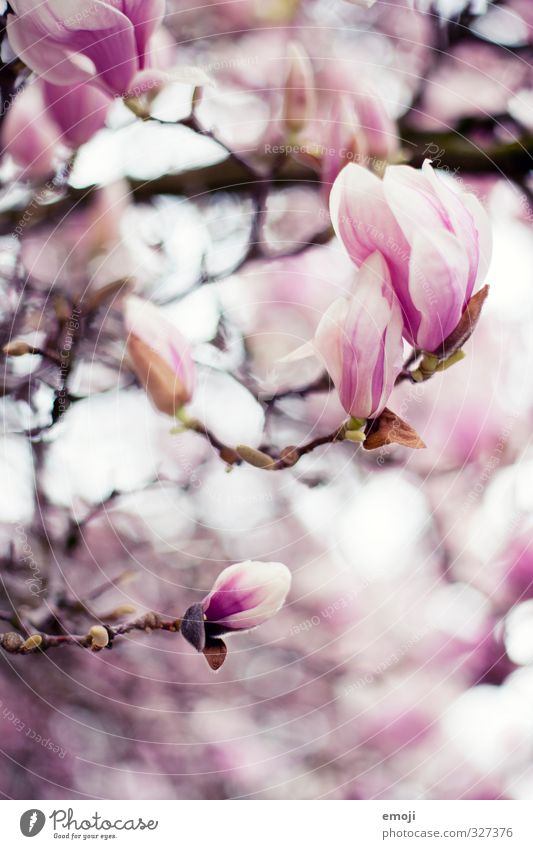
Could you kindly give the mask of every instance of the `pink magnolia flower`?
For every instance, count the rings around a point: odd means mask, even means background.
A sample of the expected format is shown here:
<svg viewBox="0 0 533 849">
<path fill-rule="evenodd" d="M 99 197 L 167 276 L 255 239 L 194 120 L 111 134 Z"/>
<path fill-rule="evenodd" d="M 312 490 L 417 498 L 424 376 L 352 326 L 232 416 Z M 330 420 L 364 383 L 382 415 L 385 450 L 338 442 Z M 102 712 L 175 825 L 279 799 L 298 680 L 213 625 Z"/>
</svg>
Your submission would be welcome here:
<svg viewBox="0 0 533 849">
<path fill-rule="evenodd" d="M 276 614 L 281 608 L 290 589 L 291 577 L 289 570 L 284 564 L 272 562 L 260 562 L 246 561 L 226 568 L 217 578 L 210 592 L 201 603 L 206 620 L 229 630 L 246 630 L 259 626 Z"/>
<path fill-rule="evenodd" d="M 137 72 L 145 68 L 148 41 L 163 18 L 165 4 L 163 0 L 50 0 L 13 0 L 11 5 L 15 14 L 8 15 L 7 30 L 10 43 L 15 53 L 33 70 L 49 82 L 58 85 L 71 85 L 82 82 L 95 82 L 112 94 L 122 95 L 127 91 Z"/>
<path fill-rule="evenodd" d="M 319 323 L 312 342 L 290 355 L 286 360 L 293 360 L 314 353 L 322 360 L 337 390 L 342 406 L 353 418 L 364 419 L 377 416 L 384 409 L 402 366 L 402 317 L 400 305 L 392 288 L 388 267 L 381 254 L 375 252 L 362 263 L 352 293 L 333 302 Z"/>
<path fill-rule="evenodd" d="M 291 574 L 287 567 L 282 563 L 245 561 L 226 568 L 218 576 L 209 594 L 200 602 L 189 607 L 181 621 L 181 633 L 200 652 L 220 642 L 219 636 L 231 632 L 249 630 L 262 624 L 275 615 L 283 606 L 291 585 Z"/>
<path fill-rule="evenodd" d="M 125 299 L 124 316 L 125 325 L 128 332 L 127 347 L 132 367 L 157 409 L 169 415 L 173 415 L 190 400 L 193 394 L 195 382 L 195 368 L 189 343 L 172 323 L 166 319 L 158 308 L 136 296 L 130 295 Z"/>
<path fill-rule="evenodd" d="M 386 259 L 393 287 L 402 307 L 405 338 L 416 347 L 428 352 L 435 352 L 456 327 L 476 285 L 483 281 L 490 261 L 491 247 L 491 231 L 487 216 L 478 200 L 472 194 L 458 194 L 433 172 L 430 162 L 426 161 L 420 170 L 407 166 L 389 166 L 383 180 L 358 165 L 350 164 L 339 174 L 330 194 L 330 213 L 335 230 L 355 264 L 360 266 L 376 249 Z"/>
</svg>

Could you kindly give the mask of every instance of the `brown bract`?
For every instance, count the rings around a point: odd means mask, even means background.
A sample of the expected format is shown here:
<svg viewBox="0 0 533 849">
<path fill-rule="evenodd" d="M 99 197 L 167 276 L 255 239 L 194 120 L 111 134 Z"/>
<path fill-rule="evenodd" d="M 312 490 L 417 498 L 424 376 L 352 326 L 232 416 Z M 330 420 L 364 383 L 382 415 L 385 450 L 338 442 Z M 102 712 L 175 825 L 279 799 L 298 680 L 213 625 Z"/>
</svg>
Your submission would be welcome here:
<svg viewBox="0 0 533 849">
<path fill-rule="evenodd" d="M 446 359 L 462 348 L 462 347 L 471 336 L 479 319 L 484 303 L 489 293 L 489 286 L 487 284 L 474 295 L 470 299 L 455 330 L 445 339 L 440 347 L 433 353 L 440 359 Z"/>
<path fill-rule="evenodd" d="M 203 650 L 203 653 L 210 667 L 213 671 L 217 671 L 223 664 L 227 655 L 227 648 L 225 643 L 220 639 L 212 638 L 207 644 Z"/>
<path fill-rule="evenodd" d="M 399 444 L 414 449 L 419 449 L 427 447 L 421 439 L 416 430 L 386 407 L 377 419 L 373 420 L 362 447 L 368 450 L 376 449 L 389 444 Z"/>
</svg>

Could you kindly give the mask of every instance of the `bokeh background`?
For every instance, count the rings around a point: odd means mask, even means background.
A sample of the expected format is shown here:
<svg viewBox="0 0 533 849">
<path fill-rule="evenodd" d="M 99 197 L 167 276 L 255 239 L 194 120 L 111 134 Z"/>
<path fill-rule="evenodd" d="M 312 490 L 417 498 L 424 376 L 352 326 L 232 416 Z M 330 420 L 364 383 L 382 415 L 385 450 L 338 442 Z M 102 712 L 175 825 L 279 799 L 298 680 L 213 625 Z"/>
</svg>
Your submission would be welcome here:
<svg viewBox="0 0 533 849">
<path fill-rule="evenodd" d="M 325 307 L 353 281 L 354 268 L 328 231 L 327 192 L 313 153 L 330 138 L 332 104 L 340 91 L 356 104 L 371 163 L 386 159 L 419 165 L 428 156 L 448 179 L 477 194 L 492 217 L 494 240 L 489 299 L 464 361 L 422 386 L 398 387 L 389 405 L 415 426 L 429 447 L 416 453 L 393 447 L 373 453 L 331 444 L 279 474 L 239 465 L 228 473 L 216 452 L 197 434 L 171 434 L 168 419 L 154 410 L 124 360 L 124 330 L 116 297 L 101 298 L 68 357 L 68 410 L 52 420 L 60 386 L 57 367 L 40 357 L 2 358 L 0 469 L 1 608 L 20 610 L 37 623 L 66 599 L 83 601 L 91 609 L 63 612 L 70 627 L 81 629 L 123 606 L 177 616 L 203 595 L 224 565 L 249 558 L 285 562 L 293 574 L 292 592 L 283 611 L 259 630 L 229 640 L 230 658 L 216 675 L 178 635 L 133 635 L 99 655 L 69 647 L 39 656 L 3 655 L 0 676 L 0 792 L 5 798 L 274 799 L 532 798 L 533 794 L 533 458 L 530 441 L 533 407 L 532 71 L 533 3 L 474 0 L 380 0 L 369 10 L 345 0 L 235 0 L 207 4 L 169 0 L 161 43 L 169 65 L 201 67 L 216 83 L 204 89 L 198 113 L 204 126 L 260 172 L 283 136 L 280 122 L 288 42 L 300 41 L 312 60 L 319 97 L 316 120 L 298 151 L 285 156 L 274 178 L 253 182 L 215 141 L 177 123 L 189 113 L 191 88 L 178 82 L 165 88 L 152 108 L 159 121 L 138 121 L 121 102 L 113 105 L 107 124 L 45 188 L 19 178 L 8 156 L 0 165 L 0 328 L 3 344 L 14 336 L 40 346 L 57 330 L 63 307 L 126 276 L 192 339 L 201 376 L 192 410 L 229 444 L 295 444 L 331 430 L 343 417 L 334 396 L 325 391 L 291 392 L 319 378 L 321 373 L 295 374 L 278 360 L 311 335 Z M 249 254 L 258 190 L 264 211 L 262 255 Z M 4 41 L 2 60 L 12 61 Z"/>
</svg>

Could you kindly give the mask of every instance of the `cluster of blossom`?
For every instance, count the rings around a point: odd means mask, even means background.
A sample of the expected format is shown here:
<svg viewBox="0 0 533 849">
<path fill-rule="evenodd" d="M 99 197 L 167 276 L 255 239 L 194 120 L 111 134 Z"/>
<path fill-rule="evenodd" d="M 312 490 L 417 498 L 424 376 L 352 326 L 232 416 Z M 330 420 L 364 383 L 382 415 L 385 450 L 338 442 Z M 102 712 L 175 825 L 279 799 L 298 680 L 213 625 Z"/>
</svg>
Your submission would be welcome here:
<svg viewBox="0 0 533 849">
<path fill-rule="evenodd" d="M 357 164 L 349 164 L 342 170 L 331 189 L 331 218 L 337 234 L 358 269 L 351 294 L 338 299 L 327 309 L 318 326 L 313 341 L 285 359 L 294 360 L 314 354 L 320 358 L 336 388 L 344 410 L 360 425 L 381 415 L 403 368 L 404 339 L 408 342 L 433 370 L 450 362 L 445 343 L 455 333 L 476 287 L 484 281 L 491 254 L 491 228 L 486 214 L 474 194 L 458 194 L 438 177 L 427 160 L 420 171 L 407 166 L 388 166 L 383 180 Z M 182 336 L 159 316 L 155 308 L 130 295 L 125 310 L 129 352 L 134 369 L 160 411 L 173 415 L 191 399 L 194 389 L 194 368 L 191 350 Z"/>
</svg>

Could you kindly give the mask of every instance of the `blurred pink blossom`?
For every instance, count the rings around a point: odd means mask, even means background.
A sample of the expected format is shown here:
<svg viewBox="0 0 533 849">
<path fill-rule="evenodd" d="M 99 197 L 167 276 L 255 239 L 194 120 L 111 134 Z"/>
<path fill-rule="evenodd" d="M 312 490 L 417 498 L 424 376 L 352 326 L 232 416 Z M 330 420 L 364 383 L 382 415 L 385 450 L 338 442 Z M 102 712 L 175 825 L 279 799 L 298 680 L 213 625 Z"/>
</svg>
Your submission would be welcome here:
<svg viewBox="0 0 533 849">
<path fill-rule="evenodd" d="M 195 367 L 192 358 L 190 345 L 173 324 L 166 319 L 157 307 L 133 295 L 129 295 L 125 300 L 124 313 L 125 326 L 128 333 L 127 346 L 133 369 L 156 407 L 161 411 L 169 415 L 173 415 L 192 398 L 195 381 Z"/>
<path fill-rule="evenodd" d="M 145 67 L 149 39 L 161 21 L 164 13 L 165 0 L 122 0 L 118 3 L 101 0 L 88 4 L 82 0 L 72 0 L 67 4 L 45 0 L 37 5 L 27 0 L 14 0 L 12 6 L 15 13 L 8 16 L 8 35 L 12 48 L 30 68 L 49 82 L 58 85 L 71 85 L 82 82 L 95 83 L 111 94 L 122 95 L 127 91 L 136 73 Z"/>
</svg>

